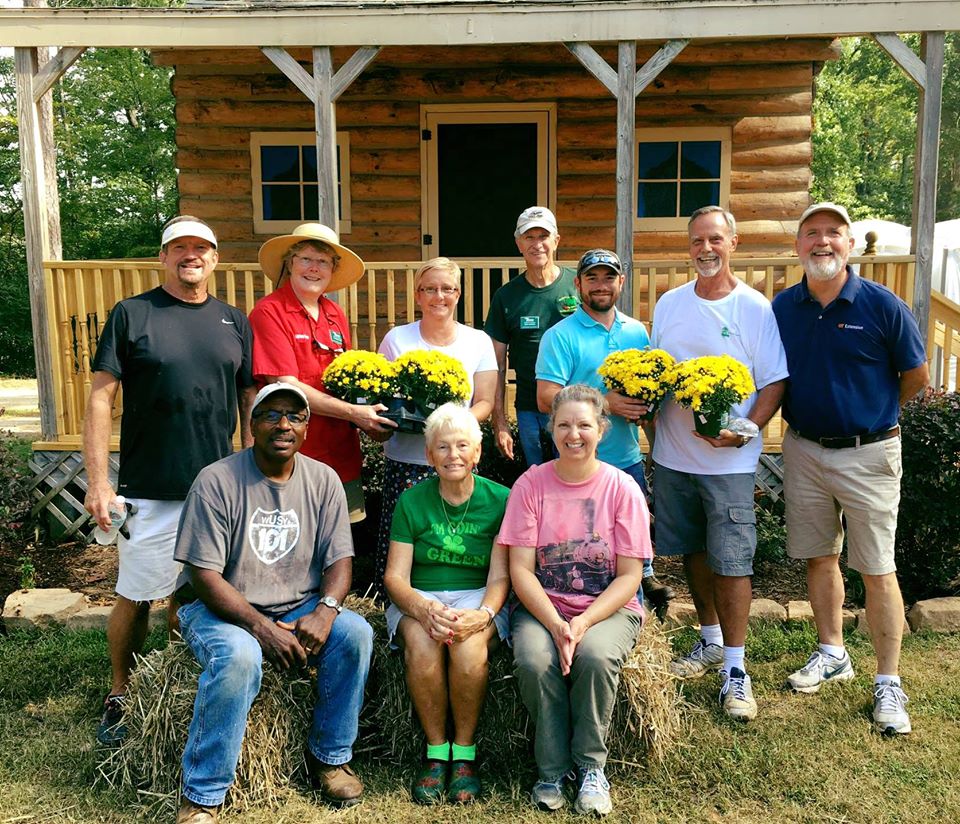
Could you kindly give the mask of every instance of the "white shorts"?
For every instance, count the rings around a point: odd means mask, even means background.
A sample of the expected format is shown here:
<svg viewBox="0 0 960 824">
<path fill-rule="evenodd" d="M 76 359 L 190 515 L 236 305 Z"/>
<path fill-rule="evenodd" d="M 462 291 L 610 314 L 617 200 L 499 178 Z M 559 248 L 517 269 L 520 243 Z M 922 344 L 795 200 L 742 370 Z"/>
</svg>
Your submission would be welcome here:
<svg viewBox="0 0 960 824">
<path fill-rule="evenodd" d="M 183 500 L 128 499 L 138 510 L 129 516 L 126 523 L 130 535 L 129 539 L 118 535 L 119 569 L 116 590 L 117 594 L 131 601 L 138 602 L 152 601 L 169 596 L 175 591 L 182 565 L 174 560 L 174 551 L 180 515 L 184 504 Z"/>
<path fill-rule="evenodd" d="M 415 593 L 427 599 L 439 601 L 446 606 L 457 609 L 478 609 L 483 602 L 486 589 L 482 588 L 470 590 L 427 592 L 414 588 Z M 386 611 L 387 633 L 391 648 L 396 649 L 396 645 L 392 643 L 401 619 L 405 614 L 391 602 Z M 510 645 L 509 611 L 506 603 L 494 619 L 499 638 Z"/>
</svg>

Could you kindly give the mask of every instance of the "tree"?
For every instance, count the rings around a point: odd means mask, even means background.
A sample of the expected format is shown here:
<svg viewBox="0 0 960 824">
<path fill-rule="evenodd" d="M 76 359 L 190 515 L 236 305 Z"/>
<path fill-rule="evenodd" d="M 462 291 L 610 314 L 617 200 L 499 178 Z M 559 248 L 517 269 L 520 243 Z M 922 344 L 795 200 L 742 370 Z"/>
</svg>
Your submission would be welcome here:
<svg viewBox="0 0 960 824">
<path fill-rule="evenodd" d="M 869 37 L 843 40 L 840 59 L 825 66 L 817 79 L 814 103 L 813 165 L 814 181 L 811 195 L 817 200 L 829 200 L 846 205 L 854 219 L 873 217 L 911 224 L 914 157 L 918 93 L 916 87 L 878 44 Z M 937 219 L 944 220 L 959 216 L 960 208 L 960 35 L 953 33 L 947 34 L 943 98 Z M 918 51 L 919 35 L 906 35 L 907 43 Z"/>
</svg>

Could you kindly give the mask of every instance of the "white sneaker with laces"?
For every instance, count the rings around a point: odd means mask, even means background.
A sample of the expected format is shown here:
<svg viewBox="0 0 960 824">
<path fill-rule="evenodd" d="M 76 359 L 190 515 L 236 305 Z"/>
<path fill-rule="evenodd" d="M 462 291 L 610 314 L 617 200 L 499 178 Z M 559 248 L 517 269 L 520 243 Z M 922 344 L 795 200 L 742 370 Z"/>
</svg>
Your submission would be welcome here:
<svg viewBox="0 0 960 824">
<path fill-rule="evenodd" d="M 818 650 L 811 654 L 805 665 L 800 669 L 788 676 L 787 681 L 788 686 L 797 692 L 809 694 L 816 693 L 824 683 L 835 681 L 843 681 L 853 679 L 855 675 L 849 654 L 845 651 L 843 657 L 838 659 L 830 655 L 826 655 Z"/>
<path fill-rule="evenodd" d="M 697 641 L 689 653 L 685 656 L 673 659 L 670 663 L 669 667 L 672 674 L 681 679 L 699 678 L 709 671 L 720 669 L 723 663 L 723 648 L 716 644 L 705 644 L 702 639 Z"/>
<path fill-rule="evenodd" d="M 725 713 L 736 720 L 745 721 L 751 721 L 756 717 L 758 709 L 757 704 L 753 696 L 751 678 L 743 671 L 734 667 L 729 674 L 721 673 L 724 678 L 724 682 L 719 695 L 719 700 Z"/>
<path fill-rule="evenodd" d="M 874 706 L 873 713 L 874 725 L 878 732 L 885 735 L 908 734 L 912 729 L 910 719 L 905 707 L 909 700 L 905 693 L 899 685 L 889 681 L 884 681 L 874 686 Z"/>
<path fill-rule="evenodd" d="M 581 769 L 579 773 L 580 777 L 580 786 L 575 804 L 575 809 L 578 814 L 603 816 L 609 814 L 612 809 L 612 803 L 610 795 L 610 785 L 605 776 L 602 768 Z"/>
</svg>

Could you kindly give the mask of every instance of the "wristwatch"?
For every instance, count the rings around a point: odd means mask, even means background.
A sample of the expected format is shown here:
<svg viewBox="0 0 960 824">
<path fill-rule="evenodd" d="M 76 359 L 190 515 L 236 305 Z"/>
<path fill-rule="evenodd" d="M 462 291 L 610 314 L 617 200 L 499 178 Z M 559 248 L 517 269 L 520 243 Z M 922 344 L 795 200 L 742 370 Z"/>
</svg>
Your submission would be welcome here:
<svg viewBox="0 0 960 824">
<path fill-rule="evenodd" d="M 486 604 L 482 604 L 479 608 L 481 611 L 485 611 L 489 616 L 489 619 L 486 626 L 488 626 L 495 620 L 496 614 L 492 608 Z"/>
<path fill-rule="evenodd" d="M 342 613 L 343 608 L 342 604 L 333 597 L 329 595 L 325 595 L 319 599 L 319 603 L 322 605 L 332 609 L 338 614 Z"/>
<path fill-rule="evenodd" d="M 736 448 L 740 448 L 748 444 L 750 439 L 748 436 L 741 434 L 739 438 L 739 442 Z"/>
</svg>

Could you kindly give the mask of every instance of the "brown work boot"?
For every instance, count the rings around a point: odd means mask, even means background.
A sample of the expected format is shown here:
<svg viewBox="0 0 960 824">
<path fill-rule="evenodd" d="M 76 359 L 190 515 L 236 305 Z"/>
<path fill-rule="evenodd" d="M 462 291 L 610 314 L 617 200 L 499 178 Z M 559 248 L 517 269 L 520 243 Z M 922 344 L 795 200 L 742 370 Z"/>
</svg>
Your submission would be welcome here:
<svg viewBox="0 0 960 824">
<path fill-rule="evenodd" d="M 337 765 L 329 765 L 319 761 L 308 749 L 306 757 L 311 784 L 315 790 L 319 791 L 324 800 L 335 806 L 346 807 L 360 803 L 362 799 L 363 785 L 349 764 Z"/>
<path fill-rule="evenodd" d="M 176 819 L 176 824 L 217 824 L 218 819 L 216 809 L 211 807 L 204 807 L 196 804 L 185 798 L 181 798 L 181 804 Z"/>
</svg>

